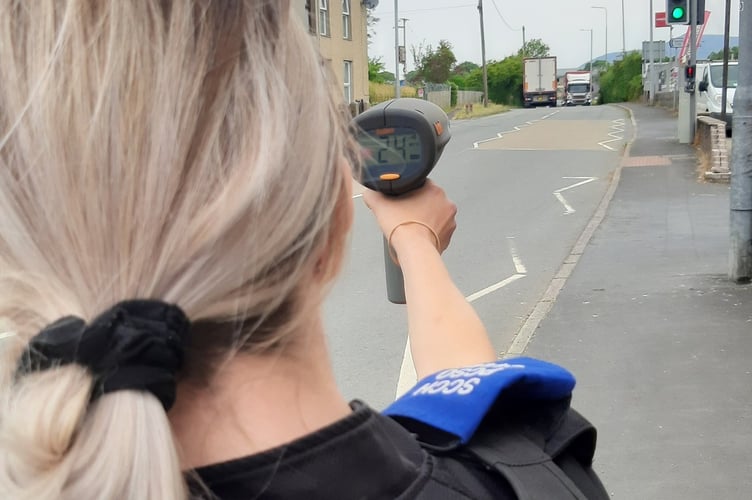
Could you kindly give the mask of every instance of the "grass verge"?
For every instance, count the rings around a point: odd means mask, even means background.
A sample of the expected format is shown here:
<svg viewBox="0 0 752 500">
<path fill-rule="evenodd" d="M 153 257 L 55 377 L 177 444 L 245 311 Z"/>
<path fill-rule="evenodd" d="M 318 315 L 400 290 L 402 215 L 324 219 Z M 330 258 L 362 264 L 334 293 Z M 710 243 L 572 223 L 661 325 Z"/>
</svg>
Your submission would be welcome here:
<svg viewBox="0 0 752 500">
<path fill-rule="evenodd" d="M 473 105 L 472 112 L 466 112 L 465 107 L 461 106 L 455 114 L 453 119 L 458 120 L 478 118 L 503 113 L 513 109 L 509 106 L 489 103 L 489 106 L 484 108 L 482 104 L 477 104 Z"/>
</svg>

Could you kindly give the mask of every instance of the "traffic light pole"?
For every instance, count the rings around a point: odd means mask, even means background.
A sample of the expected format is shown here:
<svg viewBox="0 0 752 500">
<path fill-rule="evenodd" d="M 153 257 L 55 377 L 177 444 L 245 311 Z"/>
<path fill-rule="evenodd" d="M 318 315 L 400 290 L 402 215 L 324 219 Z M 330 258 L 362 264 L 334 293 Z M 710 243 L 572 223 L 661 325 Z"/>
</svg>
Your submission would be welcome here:
<svg viewBox="0 0 752 500">
<path fill-rule="evenodd" d="M 730 255 L 729 278 L 738 283 L 748 283 L 752 277 L 752 163 L 748 160 L 752 155 L 752 8 L 747 7 L 740 10 L 738 80 L 738 84 L 734 100 L 734 109 L 732 121 L 733 141 L 731 160 L 730 205 Z"/>
<path fill-rule="evenodd" d="M 690 0 L 690 22 L 689 26 L 690 32 L 690 57 L 688 63 L 691 67 L 696 68 L 697 32 L 697 14 L 698 0 Z M 696 95 L 694 85 L 696 85 L 696 80 L 690 93 L 690 98 L 689 121 L 690 119 L 689 133 L 690 143 L 694 143 L 696 131 L 696 121 L 697 117 L 696 102 Z"/>
</svg>

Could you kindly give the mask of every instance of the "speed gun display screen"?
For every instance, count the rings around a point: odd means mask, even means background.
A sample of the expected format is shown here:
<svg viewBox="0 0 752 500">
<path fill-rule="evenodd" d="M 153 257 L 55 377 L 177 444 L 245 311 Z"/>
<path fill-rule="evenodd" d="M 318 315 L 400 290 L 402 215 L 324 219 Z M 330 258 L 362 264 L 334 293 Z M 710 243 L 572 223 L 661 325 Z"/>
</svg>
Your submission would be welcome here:
<svg viewBox="0 0 752 500">
<path fill-rule="evenodd" d="M 417 132 L 410 128 L 381 128 L 360 135 L 359 142 L 363 148 L 363 158 L 367 169 L 373 170 L 372 174 L 380 174 L 391 173 L 403 175 L 410 164 L 421 164 L 423 159 L 421 139 Z"/>
</svg>

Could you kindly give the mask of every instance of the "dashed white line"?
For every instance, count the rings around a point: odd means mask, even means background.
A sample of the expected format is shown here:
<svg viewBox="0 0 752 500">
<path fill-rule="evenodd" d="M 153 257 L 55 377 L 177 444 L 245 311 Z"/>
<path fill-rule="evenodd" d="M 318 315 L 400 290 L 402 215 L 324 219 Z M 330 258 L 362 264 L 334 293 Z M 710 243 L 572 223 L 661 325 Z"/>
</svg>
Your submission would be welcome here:
<svg viewBox="0 0 752 500">
<path fill-rule="evenodd" d="M 510 251 L 516 270 L 518 274 L 527 274 L 526 268 L 519 257 L 516 247 L 514 243 L 515 237 L 507 237 L 508 243 L 509 243 Z"/>
<path fill-rule="evenodd" d="M 538 119 L 526 121 L 523 125 L 518 126 L 514 126 L 512 130 L 497 133 L 497 137 L 494 138 L 477 141 L 473 143 L 473 148 L 478 149 L 479 145 L 488 142 L 496 140 L 502 138 L 506 134 L 518 132 L 523 129 L 536 123 L 537 122 L 547 119 L 556 114 L 562 111 L 558 110 L 553 112 Z"/>
</svg>

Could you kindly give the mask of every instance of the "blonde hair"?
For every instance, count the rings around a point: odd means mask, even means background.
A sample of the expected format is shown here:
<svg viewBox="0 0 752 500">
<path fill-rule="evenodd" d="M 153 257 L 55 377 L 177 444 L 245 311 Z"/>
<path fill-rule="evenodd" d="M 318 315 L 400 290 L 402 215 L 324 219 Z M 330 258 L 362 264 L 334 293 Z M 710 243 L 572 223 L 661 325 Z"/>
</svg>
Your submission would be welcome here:
<svg viewBox="0 0 752 500">
<path fill-rule="evenodd" d="M 195 324 L 228 325 L 230 334 L 213 336 L 203 327 L 196 341 L 223 355 L 238 349 L 263 351 L 287 344 L 298 326 L 310 276 L 335 274 L 346 232 L 340 209 L 347 190 L 341 164 L 351 154 L 346 122 L 323 64 L 287 0 L 181 1 L 149 0 L 0 0 L 0 237 L 0 315 L 11 334 L 0 342 L 0 497 L 18 499 L 75 499 L 88 498 L 177 499 L 188 495 L 165 412 L 153 395 L 130 391 L 107 394 L 91 404 L 92 376 L 74 364 L 16 378 L 15 371 L 21 351 L 41 328 L 64 315 L 76 315 L 89 320 L 120 300 L 153 297 L 179 305 Z"/>
</svg>

